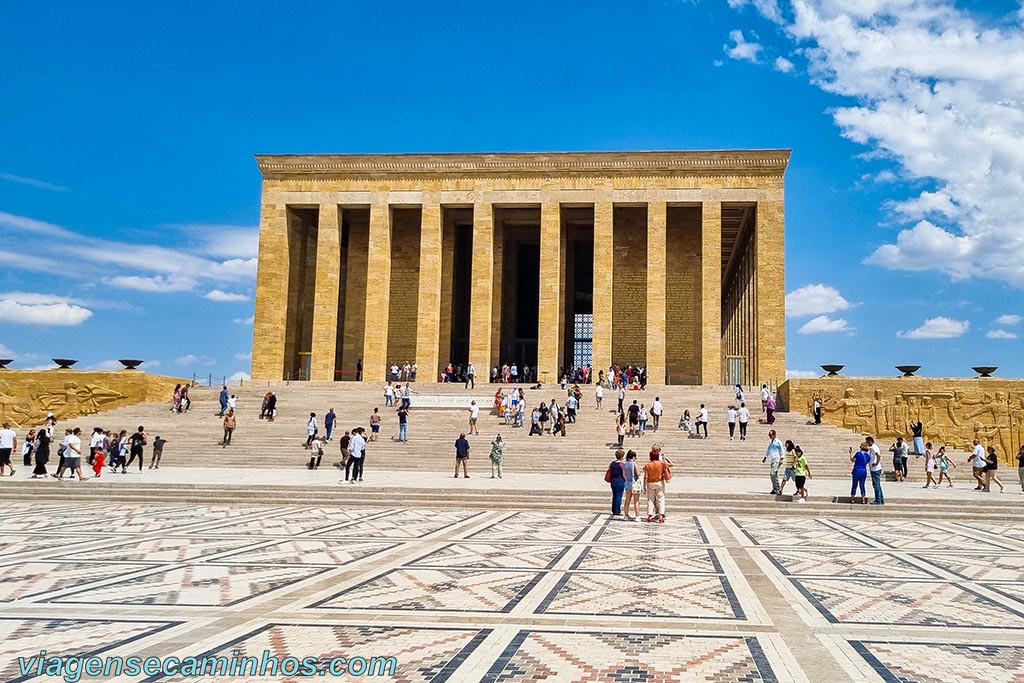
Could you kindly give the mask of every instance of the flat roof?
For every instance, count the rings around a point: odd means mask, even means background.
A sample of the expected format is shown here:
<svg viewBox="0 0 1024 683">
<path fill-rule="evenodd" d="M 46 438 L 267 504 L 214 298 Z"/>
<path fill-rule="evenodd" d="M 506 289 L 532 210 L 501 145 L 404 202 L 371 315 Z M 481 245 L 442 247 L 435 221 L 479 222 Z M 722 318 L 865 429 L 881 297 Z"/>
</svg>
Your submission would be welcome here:
<svg viewBox="0 0 1024 683">
<path fill-rule="evenodd" d="M 303 154 L 255 155 L 259 168 L 264 177 L 278 177 L 319 175 L 381 177 L 456 176 L 468 177 L 573 176 L 688 175 L 783 175 L 789 162 L 791 149 L 755 149 L 747 150 L 569 152 L 384 154 Z"/>
</svg>

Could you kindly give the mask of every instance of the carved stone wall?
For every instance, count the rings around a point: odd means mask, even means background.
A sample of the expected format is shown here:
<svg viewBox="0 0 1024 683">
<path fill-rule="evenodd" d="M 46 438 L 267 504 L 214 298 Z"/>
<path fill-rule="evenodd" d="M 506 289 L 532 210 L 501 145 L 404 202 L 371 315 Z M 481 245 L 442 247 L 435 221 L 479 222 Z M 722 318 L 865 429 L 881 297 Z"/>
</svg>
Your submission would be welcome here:
<svg viewBox="0 0 1024 683">
<path fill-rule="evenodd" d="M 815 395 L 822 401 L 822 421 L 888 441 L 900 436 L 911 438 L 910 423 L 920 420 L 924 427 L 924 439 L 938 445 L 968 450 L 975 438 L 995 447 L 1002 462 L 1011 462 L 1024 440 L 1024 379 L 980 378 L 936 378 L 914 377 L 875 378 L 824 377 L 810 380 L 788 380 L 778 389 L 782 409 L 811 415 Z"/>
<path fill-rule="evenodd" d="M 51 411 L 60 421 L 97 413 L 101 411 L 144 402 L 166 401 L 170 404 L 175 385 L 189 380 L 128 370 L 103 372 L 53 369 L 41 371 L 0 370 L 0 422 L 8 422 L 20 428 L 40 426 Z"/>
</svg>

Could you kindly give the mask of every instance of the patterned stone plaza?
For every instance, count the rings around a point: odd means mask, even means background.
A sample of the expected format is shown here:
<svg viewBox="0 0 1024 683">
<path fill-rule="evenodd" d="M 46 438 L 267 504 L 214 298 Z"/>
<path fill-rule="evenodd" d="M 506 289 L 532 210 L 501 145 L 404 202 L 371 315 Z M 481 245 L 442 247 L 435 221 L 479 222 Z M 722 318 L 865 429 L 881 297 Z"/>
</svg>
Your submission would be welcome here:
<svg viewBox="0 0 1024 683">
<path fill-rule="evenodd" d="M 700 515 L 671 517 L 666 525 L 633 524 L 590 513 L 166 504 L 9 502 L 0 523 L 0 680 L 22 681 L 15 658 L 39 653 L 175 656 L 214 654 L 317 656 L 395 656 L 398 681 L 726 681 L 1019 682 L 1024 674 L 1024 529 L 1013 523 L 910 520 L 898 518 Z"/>
</svg>

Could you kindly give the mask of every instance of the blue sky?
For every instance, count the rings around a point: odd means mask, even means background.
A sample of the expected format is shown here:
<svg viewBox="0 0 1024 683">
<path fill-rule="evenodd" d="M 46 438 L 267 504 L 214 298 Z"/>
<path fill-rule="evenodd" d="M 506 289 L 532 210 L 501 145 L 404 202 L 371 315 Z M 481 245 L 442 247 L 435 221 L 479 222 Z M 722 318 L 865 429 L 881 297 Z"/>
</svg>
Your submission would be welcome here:
<svg viewBox="0 0 1024 683">
<path fill-rule="evenodd" d="M 1024 251 L 1019 202 L 1024 193 L 1024 15 L 1017 1 L 887 0 L 638 0 L 623 2 L 487 4 L 357 3 L 18 3 L 8 5 L 0 31 L 0 252 L 0 355 L 13 355 L 16 367 L 46 366 L 51 356 L 77 357 L 81 367 L 105 366 L 118 357 L 144 357 L 148 369 L 173 374 L 228 375 L 248 371 L 259 198 L 255 153 L 793 148 L 787 183 L 788 368 L 805 374 L 828 362 L 845 363 L 851 374 L 893 374 L 893 364 L 920 363 L 923 374 L 961 376 L 976 364 L 999 365 L 1001 375 L 1024 376 L 1020 347 Z"/>
</svg>

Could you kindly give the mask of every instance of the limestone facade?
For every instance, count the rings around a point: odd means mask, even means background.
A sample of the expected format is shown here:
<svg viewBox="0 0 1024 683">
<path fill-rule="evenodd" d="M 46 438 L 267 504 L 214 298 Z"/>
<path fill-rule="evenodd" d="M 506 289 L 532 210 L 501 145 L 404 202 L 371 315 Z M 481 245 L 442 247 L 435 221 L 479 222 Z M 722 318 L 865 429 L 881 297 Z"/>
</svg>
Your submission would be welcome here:
<svg viewBox="0 0 1024 683">
<path fill-rule="evenodd" d="M 512 361 L 536 367 L 541 382 L 555 382 L 559 369 L 592 357 L 594 372 L 614 364 L 646 365 L 650 384 L 778 383 L 785 373 L 784 257 L 784 177 L 789 150 L 742 150 L 736 151 L 507 154 L 325 155 L 258 155 L 263 181 L 252 370 L 253 379 L 354 379 L 361 361 L 364 380 L 382 381 L 390 364 L 417 363 L 420 381 L 435 379 L 445 364 L 473 362 L 481 379 L 491 367 Z"/>
<path fill-rule="evenodd" d="M 1024 380 L 996 378 L 932 378 L 916 376 L 883 378 L 828 376 L 817 379 L 788 380 L 779 387 L 780 408 L 811 415 L 815 396 L 821 401 L 823 421 L 889 442 L 898 436 L 911 439 L 910 421 L 922 421 L 924 441 L 931 441 L 936 449 L 941 445 L 957 449 L 970 449 L 974 438 L 995 447 L 1002 462 L 1016 465 L 1015 454 L 1024 442 Z"/>
</svg>

